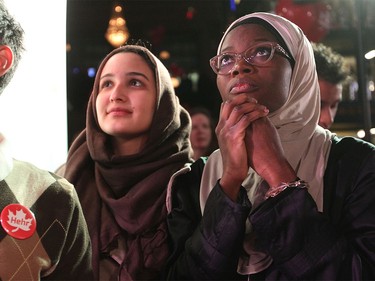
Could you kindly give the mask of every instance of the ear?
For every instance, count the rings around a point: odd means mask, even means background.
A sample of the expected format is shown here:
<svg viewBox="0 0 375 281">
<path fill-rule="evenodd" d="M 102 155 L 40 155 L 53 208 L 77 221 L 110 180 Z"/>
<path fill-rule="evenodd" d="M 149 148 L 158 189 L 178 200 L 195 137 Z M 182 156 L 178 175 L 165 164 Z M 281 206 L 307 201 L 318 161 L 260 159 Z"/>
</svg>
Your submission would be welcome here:
<svg viewBox="0 0 375 281">
<path fill-rule="evenodd" d="M 0 45 L 0 76 L 4 75 L 10 68 L 12 66 L 13 62 L 13 53 L 9 46 L 5 45 Z"/>
</svg>

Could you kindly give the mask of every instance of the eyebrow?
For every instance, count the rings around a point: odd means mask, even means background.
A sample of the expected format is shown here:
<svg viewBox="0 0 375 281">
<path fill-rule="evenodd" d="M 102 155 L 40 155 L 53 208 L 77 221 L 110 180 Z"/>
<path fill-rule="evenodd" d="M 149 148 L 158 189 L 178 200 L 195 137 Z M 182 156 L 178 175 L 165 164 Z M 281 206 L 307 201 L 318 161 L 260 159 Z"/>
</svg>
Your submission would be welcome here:
<svg viewBox="0 0 375 281">
<path fill-rule="evenodd" d="M 270 39 L 264 38 L 259 38 L 251 42 L 251 45 L 248 46 L 248 48 L 256 44 L 264 42 L 278 43 L 279 42 L 268 40 Z M 232 46 L 227 46 L 227 47 L 220 50 L 220 53 L 231 52 L 230 50 L 234 47 Z"/>
<path fill-rule="evenodd" d="M 149 81 L 149 78 L 147 76 L 140 72 L 129 72 L 128 74 L 127 72 L 125 76 L 141 76 L 145 78 L 145 79 Z M 100 77 L 100 80 L 104 79 L 102 78 L 112 77 L 115 75 L 111 73 L 107 73 L 109 74 L 106 74 Z"/>
</svg>

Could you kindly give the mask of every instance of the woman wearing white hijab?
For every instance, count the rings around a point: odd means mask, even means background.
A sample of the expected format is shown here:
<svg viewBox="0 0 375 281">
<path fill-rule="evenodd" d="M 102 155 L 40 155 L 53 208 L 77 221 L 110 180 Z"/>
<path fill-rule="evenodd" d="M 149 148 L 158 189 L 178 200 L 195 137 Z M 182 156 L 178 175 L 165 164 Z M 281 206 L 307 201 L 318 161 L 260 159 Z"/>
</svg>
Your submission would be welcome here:
<svg viewBox="0 0 375 281">
<path fill-rule="evenodd" d="M 240 18 L 230 25 L 219 44 L 217 55 L 209 61 L 217 77 L 217 83 L 223 102 L 216 131 L 220 148 L 209 157 L 207 163 L 200 159 L 192 165 L 189 172 L 175 178 L 171 185 L 167 203 L 169 210 L 168 222 L 172 254 L 168 263 L 168 279 L 212 280 L 216 279 L 235 280 L 247 279 L 254 280 L 349 280 L 375 279 L 375 203 L 375 147 L 371 144 L 352 138 L 340 138 L 318 126 L 319 112 L 319 88 L 312 49 L 310 43 L 301 30 L 293 23 L 279 16 L 268 13 L 253 13 Z"/>
</svg>

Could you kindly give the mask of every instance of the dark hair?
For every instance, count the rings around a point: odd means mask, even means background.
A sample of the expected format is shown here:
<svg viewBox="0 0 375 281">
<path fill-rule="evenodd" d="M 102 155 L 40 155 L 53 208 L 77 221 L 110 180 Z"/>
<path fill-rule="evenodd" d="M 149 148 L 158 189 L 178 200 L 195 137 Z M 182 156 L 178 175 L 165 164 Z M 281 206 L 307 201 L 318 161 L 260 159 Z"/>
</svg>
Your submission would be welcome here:
<svg viewBox="0 0 375 281">
<path fill-rule="evenodd" d="M 141 46 L 148 49 L 150 52 L 152 48 L 152 44 L 148 41 L 143 39 L 137 39 L 131 38 L 133 39 L 129 39 L 126 43 L 126 45 L 132 45 Z"/>
<path fill-rule="evenodd" d="M 215 133 L 215 127 L 216 123 L 213 117 L 212 116 L 211 111 L 204 107 L 197 106 L 190 109 L 189 108 L 189 113 L 191 117 L 192 117 L 197 114 L 202 114 L 206 116 L 209 120 L 211 129 L 211 142 L 207 152 L 208 155 L 218 148 L 218 144 L 217 137 Z"/>
<path fill-rule="evenodd" d="M 0 45 L 6 45 L 10 47 L 13 53 L 13 64 L 11 68 L 4 75 L 0 77 L 0 94 L 1 94 L 12 78 L 16 69 L 21 58 L 21 54 L 24 49 L 23 43 L 24 37 L 24 31 L 18 22 L 12 17 L 7 9 L 4 4 L 2 0 L 0 0 Z"/>
<path fill-rule="evenodd" d="M 213 126 L 214 121 L 212 117 L 211 113 L 207 108 L 198 106 L 196 107 L 192 107 L 194 108 L 189 109 L 189 113 L 191 117 L 197 114 L 203 114 L 209 118 L 211 126 Z"/>
<path fill-rule="evenodd" d="M 336 84 L 343 82 L 347 79 L 349 75 L 344 67 L 344 60 L 342 56 L 336 52 L 335 52 L 329 47 L 321 43 L 317 43 L 311 42 L 314 53 L 315 60 L 318 77 L 331 83 Z"/>
<path fill-rule="evenodd" d="M 147 63 L 154 71 L 155 73 L 155 65 L 151 60 L 148 54 L 144 51 L 138 48 L 130 48 L 133 46 L 139 46 L 143 47 L 147 49 L 151 52 L 151 43 L 145 40 L 141 39 L 131 39 L 130 41 L 129 39 L 125 45 L 125 46 L 130 47 L 128 50 L 137 54 L 144 58 Z"/>
</svg>

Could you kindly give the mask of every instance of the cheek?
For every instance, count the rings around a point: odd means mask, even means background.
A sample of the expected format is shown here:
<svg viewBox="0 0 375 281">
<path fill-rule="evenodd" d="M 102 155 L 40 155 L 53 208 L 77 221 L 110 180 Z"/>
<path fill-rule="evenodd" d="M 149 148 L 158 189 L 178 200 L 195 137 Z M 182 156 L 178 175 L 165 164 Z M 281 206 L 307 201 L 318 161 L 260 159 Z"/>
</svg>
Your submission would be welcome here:
<svg viewBox="0 0 375 281">
<path fill-rule="evenodd" d="M 281 85 L 281 90 L 280 99 L 282 104 L 283 104 L 287 101 L 289 94 L 290 90 L 291 76 L 291 71 L 290 73 L 283 76 L 283 78 L 280 83 Z"/>
<path fill-rule="evenodd" d="M 150 103 L 149 108 L 151 115 L 151 117 L 152 119 L 156 111 L 156 100 L 154 100 Z"/>
<path fill-rule="evenodd" d="M 202 129 L 203 131 L 206 135 L 210 135 L 211 133 L 211 132 L 210 128 L 206 127 Z"/>
<path fill-rule="evenodd" d="M 285 69 L 283 73 L 278 72 L 280 73 L 274 75 L 269 81 L 273 81 L 269 84 L 269 88 L 271 92 L 274 92 L 274 98 L 270 100 L 274 101 L 272 105 L 273 108 L 270 108 L 271 111 L 274 111 L 278 109 L 284 105 L 288 98 L 289 92 L 290 92 L 291 74 L 292 74 L 291 69 Z"/>
<path fill-rule="evenodd" d="M 142 99 L 138 99 L 137 101 L 133 101 L 132 105 L 139 116 L 142 120 L 147 120 L 148 123 L 151 123 L 154 117 L 156 109 L 156 100 L 152 99 L 149 99 L 149 97 L 146 97 Z"/>
<path fill-rule="evenodd" d="M 228 83 L 227 79 L 226 78 L 227 76 L 222 75 L 218 75 L 216 81 L 218 90 L 219 90 L 221 97 L 223 101 L 227 100 L 226 90 L 226 86 Z"/>
<path fill-rule="evenodd" d="M 96 105 L 95 103 L 96 108 L 96 112 L 99 123 L 103 119 L 105 112 L 105 99 L 100 95 L 99 95 L 96 100 Z"/>
<path fill-rule="evenodd" d="M 102 102 L 103 104 L 102 97 L 100 96 L 98 96 L 96 100 L 96 103 L 95 104 L 97 113 L 101 112 L 102 108 Z"/>
<path fill-rule="evenodd" d="M 331 113 L 332 111 L 333 115 L 336 115 L 338 108 L 337 104 L 336 106 L 335 106 L 331 108 Z"/>
<path fill-rule="evenodd" d="M 197 134 L 195 132 L 191 132 L 190 136 L 190 140 L 195 143 L 196 142 Z"/>
</svg>

